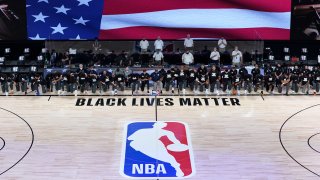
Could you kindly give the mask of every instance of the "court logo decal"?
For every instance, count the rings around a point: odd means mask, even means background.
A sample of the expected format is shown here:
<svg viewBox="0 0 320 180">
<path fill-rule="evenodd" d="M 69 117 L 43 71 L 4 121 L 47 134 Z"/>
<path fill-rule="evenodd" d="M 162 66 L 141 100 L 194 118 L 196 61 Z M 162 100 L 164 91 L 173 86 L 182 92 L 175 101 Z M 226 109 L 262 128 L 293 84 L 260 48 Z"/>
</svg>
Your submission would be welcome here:
<svg viewBox="0 0 320 180">
<path fill-rule="evenodd" d="M 184 178 L 189 177 L 195 174 L 195 170 L 192 146 L 189 131 L 187 124 L 180 122 L 161 122 L 133 122 L 126 125 L 125 127 L 122 152 L 121 165 L 120 172 L 123 176 L 138 179 L 152 179 L 156 178 L 167 179 Z"/>
</svg>

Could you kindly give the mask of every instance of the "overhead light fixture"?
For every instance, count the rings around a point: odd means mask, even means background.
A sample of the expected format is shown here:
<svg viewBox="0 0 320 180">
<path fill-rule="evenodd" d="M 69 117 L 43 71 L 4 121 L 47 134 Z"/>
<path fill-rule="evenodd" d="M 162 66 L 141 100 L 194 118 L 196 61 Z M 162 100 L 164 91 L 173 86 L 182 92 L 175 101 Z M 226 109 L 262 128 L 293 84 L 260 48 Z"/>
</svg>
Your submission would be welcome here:
<svg viewBox="0 0 320 180">
<path fill-rule="evenodd" d="M 24 53 L 27 53 L 25 54 L 30 53 L 30 49 L 29 48 L 25 48 L 24 51 Z"/>
<path fill-rule="evenodd" d="M 309 53 L 308 52 L 307 48 L 302 48 L 302 53 L 307 54 L 305 53 Z"/>
<path fill-rule="evenodd" d="M 42 61 L 43 60 L 43 56 L 41 55 L 40 54 L 37 58 L 38 61 Z"/>
<path fill-rule="evenodd" d="M 4 65 L 5 57 L 0 57 L 0 65 Z"/>
<path fill-rule="evenodd" d="M 8 54 L 12 51 L 11 50 L 10 48 L 5 48 L 5 53 Z"/>
<path fill-rule="evenodd" d="M 285 61 L 290 61 L 290 56 L 287 55 L 284 57 Z"/>
<path fill-rule="evenodd" d="M 272 61 L 274 60 L 274 56 L 273 55 L 269 55 L 269 60 Z"/>
<path fill-rule="evenodd" d="M 14 72 L 18 72 L 19 70 L 20 69 L 16 66 L 12 68 L 13 73 Z"/>
<path fill-rule="evenodd" d="M 19 56 L 19 61 L 24 61 L 25 60 L 25 56 Z"/>
<path fill-rule="evenodd" d="M 30 69 L 31 72 L 36 72 L 37 71 L 37 67 L 35 66 L 31 66 Z"/>
</svg>

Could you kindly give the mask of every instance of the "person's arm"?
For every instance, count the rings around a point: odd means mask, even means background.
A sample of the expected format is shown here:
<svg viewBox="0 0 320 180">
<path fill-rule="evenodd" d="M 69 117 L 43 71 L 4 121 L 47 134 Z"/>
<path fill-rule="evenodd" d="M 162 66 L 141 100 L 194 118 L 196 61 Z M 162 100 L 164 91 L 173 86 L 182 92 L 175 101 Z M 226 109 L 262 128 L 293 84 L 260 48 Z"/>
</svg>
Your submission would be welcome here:
<svg viewBox="0 0 320 180">
<path fill-rule="evenodd" d="M 237 54 L 234 50 L 232 53 L 232 54 L 233 59 L 236 55 L 237 57 Z"/>
<path fill-rule="evenodd" d="M 184 63 L 185 55 L 184 53 L 182 56 L 182 63 Z"/>
<path fill-rule="evenodd" d="M 161 53 L 161 63 L 160 61 L 161 65 L 162 65 L 164 61 L 164 56 L 162 52 Z"/>
<path fill-rule="evenodd" d="M 164 130 L 164 135 L 167 136 L 169 140 L 175 144 L 181 144 L 181 142 L 175 137 L 174 133 L 170 131 Z"/>
<path fill-rule="evenodd" d="M 195 63 L 194 62 L 194 58 L 192 54 L 191 55 L 191 64 Z"/>
<path fill-rule="evenodd" d="M 7 4 L 0 4 L 0 9 L 5 9 L 9 6 Z"/>
<path fill-rule="evenodd" d="M 63 78 L 62 74 L 61 74 L 58 80 L 59 81 L 61 81 Z"/>
<path fill-rule="evenodd" d="M 213 59 L 215 57 L 214 52 L 211 52 L 210 57 L 210 59 Z"/>
</svg>

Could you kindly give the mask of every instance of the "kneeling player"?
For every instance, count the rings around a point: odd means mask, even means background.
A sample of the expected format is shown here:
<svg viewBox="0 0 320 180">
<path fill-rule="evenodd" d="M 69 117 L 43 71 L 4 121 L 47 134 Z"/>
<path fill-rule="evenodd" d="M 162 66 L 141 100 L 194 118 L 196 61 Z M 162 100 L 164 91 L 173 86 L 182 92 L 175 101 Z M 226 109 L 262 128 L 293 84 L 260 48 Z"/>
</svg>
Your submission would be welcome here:
<svg viewBox="0 0 320 180">
<path fill-rule="evenodd" d="M 260 89 L 261 90 L 263 90 L 263 75 L 259 74 L 257 75 L 256 75 L 253 82 L 254 88 L 254 92 L 256 92 Z"/>
<path fill-rule="evenodd" d="M 205 93 L 208 94 L 209 94 L 208 85 L 208 76 L 205 74 L 198 74 L 197 78 L 196 79 L 197 86 L 199 86 L 200 93 L 201 92 L 203 92 L 203 88 L 205 88 Z"/>
<path fill-rule="evenodd" d="M 302 74 L 300 77 L 300 86 L 302 90 L 302 93 L 309 94 L 310 84 L 310 78 L 308 74 Z"/>
<path fill-rule="evenodd" d="M 233 93 L 231 94 L 235 95 L 238 94 L 236 95 L 240 95 L 240 85 L 242 84 L 242 80 L 240 74 L 235 75 L 237 76 L 233 76 L 232 81 L 233 89 Z"/>
<path fill-rule="evenodd" d="M 217 93 L 215 94 L 219 95 L 220 85 L 220 74 L 219 70 L 217 70 L 215 65 L 213 65 L 211 70 L 210 70 L 208 75 L 209 75 L 210 88 L 210 92 L 213 93 L 214 93 L 215 87 L 216 85 L 216 91 Z"/>
<path fill-rule="evenodd" d="M 113 85 L 113 89 L 112 94 L 117 95 L 118 91 L 119 88 L 122 91 L 124 91 L 125 79 L 124 75 L 120 74 L 116 75 L 113 75 L 114 79 L 113 77 L 114 80 L 112 84 Z"/>
<path fill-rule="evenodd" d="M 271 94 L 273 94 L 274 89 L 275 85 L 276 78 L 275 77 L 274 73 L 266 75 L 265 80 L 265 87 L 267 92 Z"/>
<path fill-rule="evenodd" d="M 223 92 L 226 92 L 227 89 L 227 94 L 230 94 L 230 92 L 232 88 L 232 86 L 231 88 L 232 82 L 231 73 L 227 68 L 221 75 L 223 87 Z"/>
</svg>

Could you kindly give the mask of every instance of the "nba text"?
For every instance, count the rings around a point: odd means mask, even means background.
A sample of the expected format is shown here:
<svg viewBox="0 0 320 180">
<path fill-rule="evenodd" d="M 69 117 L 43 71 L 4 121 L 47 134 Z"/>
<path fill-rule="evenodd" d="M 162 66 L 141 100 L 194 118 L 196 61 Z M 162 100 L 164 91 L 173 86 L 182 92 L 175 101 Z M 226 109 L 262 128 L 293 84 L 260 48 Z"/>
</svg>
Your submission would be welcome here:
<svg viewBox="0 0 320 180">
<path fill-rule="evenodd" d="M 154 105 L 161 106 L 241 106 L 240 101 L 238 98 L 222 98 L 224 97 L 218 98 L 201 97 L 197 98 L 178 98 L 178 100 L 174 100 L 173 98 L 155 98 L 151 97 L 149 98 L 78 98 L 76 102 L 75 106 L 142 106 L 140 107 L 147 106 L 156 106 Z"/>
</svg>

